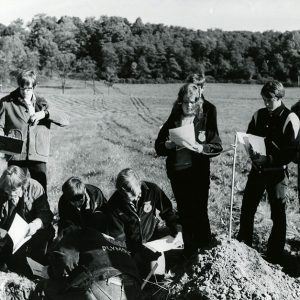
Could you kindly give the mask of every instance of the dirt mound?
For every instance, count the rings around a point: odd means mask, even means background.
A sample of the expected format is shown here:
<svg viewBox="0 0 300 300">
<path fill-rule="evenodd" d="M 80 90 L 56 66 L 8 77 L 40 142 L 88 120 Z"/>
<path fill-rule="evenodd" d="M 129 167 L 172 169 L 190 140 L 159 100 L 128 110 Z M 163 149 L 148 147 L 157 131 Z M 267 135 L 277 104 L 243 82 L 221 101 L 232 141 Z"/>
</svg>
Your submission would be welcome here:
<svg viewBox="0 0 300 300">
<path fill-rule="evenodd" d="M 26 300 L 30 298 L 31 294 L 35 288 L 36 287 L 35 283 L 24 277 L 19 276 L 15 273 L 8 273 L 0 272 L 0 299 L 11 300 L 15 299 L 22 300 Z"/>
<path fill-rule="evenodd" d="M 292 278 L 285 274 L 278 265 L 272 265 L 265 261 L 257 251 L 240 242 L 233 240 L 229 242 L 223 237 L 221 237 L 218 245 L 210 250 L 206 250 L 185 268 L 186 272 L 180 277 L 170 290 L 172 295 L 176 299 L 232 299 L 279 300 L 300 299 L 300 278 Z"/>
</svg>

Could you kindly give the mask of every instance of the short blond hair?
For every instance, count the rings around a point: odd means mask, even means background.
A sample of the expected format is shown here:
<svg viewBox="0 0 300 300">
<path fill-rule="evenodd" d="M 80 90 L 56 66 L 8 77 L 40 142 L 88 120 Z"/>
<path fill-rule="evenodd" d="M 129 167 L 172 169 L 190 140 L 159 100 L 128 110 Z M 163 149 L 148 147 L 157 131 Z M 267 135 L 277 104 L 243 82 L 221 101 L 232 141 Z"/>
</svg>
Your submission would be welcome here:
<svg viewBox="0 0 300 300">
<path fill-rule="evenodd" d="M 13 165 L 11 165 L 5 170 L 0 178 L 0 190 L 4 190 L 6 188 L 10 188 L 8 189 L 14 190 L 20 187 L 25 187 L 27 183 L 28 179 L 29 176 L 23 170 L 23 169 L 17 166 Z"/>
<path fill-rule="evenodd" d="M 132 169 L 130 168 L 126 168 L 119 172 L 119 173 L 116 180 L 116 188 L 119 192 L 124 193 L 124 192 L 129 193 L 135 193 L 135 187 L 139 186 L 141 185 L 141 181 L 139 177 L 136 172 Z"/>
</svg>

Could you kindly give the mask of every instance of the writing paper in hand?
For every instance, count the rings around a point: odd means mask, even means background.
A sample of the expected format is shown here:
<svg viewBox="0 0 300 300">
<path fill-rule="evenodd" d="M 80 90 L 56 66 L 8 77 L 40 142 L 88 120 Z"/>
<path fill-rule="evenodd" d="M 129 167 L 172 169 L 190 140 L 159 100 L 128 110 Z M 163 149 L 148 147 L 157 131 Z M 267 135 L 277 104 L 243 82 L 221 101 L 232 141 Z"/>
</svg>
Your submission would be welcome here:
<svg viewBox="0 0 300 300">
<path fill-rule="evenodd" d="M 195 147 L 196 142 L 195 137 L 194 126 L 193 124 L 190 124 L 171 129 L 169 129 L 169 137 L 172 142 L 179 146 L 185 147 L 191 150 L 195 151 L 196 150 L 192 147 Z"/>
<path fill-rule="evenodd" d="M 29 226 L 27 222 L 18 214 L 16 213 L 15 217 L 8 232 L 8 233 L 11 238 L 13 242 L 13 254 L 27 241 L 31 238 L 31 236 L 27 236 L 27 234 L 29 230 Z"/>
<path fill-rule="evenodd" d="M 182 235 L 180 232 L 175 238 L 169 235 L 160 239 L 145 243 L 144 245 L 149 249 L 153 251 L 154 252 L 159 251 L 157 252 L 162 252 L 167 251 L 173 249 L 181 249 L 183 248 L 183 244 Z"/>
<path fill-rule="evenodd" d="M 237 137 L 239 142 L 244 145 L 245 148 L 248 154 L 249 154 L 249 152 L 250 146 L 254 152 L 259 154 L 262 155 L 266 156 L 266 152 L 265 141 L 264 137 L 262 137 L 254 135 L 241 132 L 237 132 Z"/>
</svg>

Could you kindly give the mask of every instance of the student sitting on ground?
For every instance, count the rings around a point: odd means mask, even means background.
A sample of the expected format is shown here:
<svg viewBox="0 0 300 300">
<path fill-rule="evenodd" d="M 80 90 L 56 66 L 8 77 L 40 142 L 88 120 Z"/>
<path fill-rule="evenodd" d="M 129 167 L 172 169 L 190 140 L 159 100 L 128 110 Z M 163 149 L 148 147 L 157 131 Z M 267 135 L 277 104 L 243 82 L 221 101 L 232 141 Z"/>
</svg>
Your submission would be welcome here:
<svg viewBox="0 0 300 300">
<path fill-rule="evenodd" d="M 141 181 L 136 173 L 132 169 L 128 168 L 123 170 L 118 174 L 116 182 L 116 190 L 107 203 L 107 207 L 110 218 L 109 229 L 109 234 L 119 240 L 126 242 L 128 248 L 132 253 L 136 260 L 142 276 L 147 275 L 148 271 L 146 261 L 150 262 L 156 260 L 160 254 L 151 251 L 144 247 L 143 243 L 157 239 L 169 234 L 176 236 L 179 231 L 181 231 L 181 227 L 178 222 L 178 216 L 173 212 L 172 203 L 162 190 L 156 184 L 149 182 Z M 165 221 L 167 230 L 160 230 L 158 226 L 159 221 L 155 214 L 157 209 L 160 213 L 161 219 Z"/>
<path fill-rule="evenodd" d="M 43 188 L 40 183 L 26 175 L 20 167 L 16 166 L 9 166 L 3 173 L 0 179 L 0 264 L 3 268 L 6 264 L 9 269 L 19 272 L 26 272 L 26 255 L 41 263 L 46 263 L 45 257 L 49 243 L 53 240 L 54 234 L 54 229 L 51 224 L 53 216 L 49 206 L 48 200 Z M 27 235 L 31 237 L 22 247 L 13 254 L 13 241 L 7 233 L 17 214 L 29 224 Z"/>
<path fill-rule="evenodd" d="M 86 226 L 85 225 L 98 229 L 97 215 L 102 219 L 101 212 L 104 208 L 107 201 L 102 192 L 99 188 L 90 184 L 86 184 L 79 178 L 74 176 L 70 178 L 63 184 L 62 189 L 63 194 L 59 200 L 58 207 L 59 219 L 58 230 L 59 232 L 70 225 Z"/>
</svg>

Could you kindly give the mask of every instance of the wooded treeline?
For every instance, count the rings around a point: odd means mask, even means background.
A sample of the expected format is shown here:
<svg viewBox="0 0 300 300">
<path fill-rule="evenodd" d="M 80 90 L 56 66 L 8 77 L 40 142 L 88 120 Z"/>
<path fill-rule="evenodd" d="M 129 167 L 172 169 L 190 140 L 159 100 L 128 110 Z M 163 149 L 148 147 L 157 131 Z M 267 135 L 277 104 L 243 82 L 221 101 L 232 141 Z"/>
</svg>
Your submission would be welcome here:
<svg viewBox="0 0 300 300">
<path fill-rule="evenodd" d="M 15 74 L 19 69 L 30 68 L 35 68 L 48 77 L 58 73 L 64 81 L 70 74 L 87 79 L 104 79 L 108 81 L 149 82 L 158 82 L 182 80 L 191 72 L 200 72 L 205 71 L 210 80 L 243 82 L 255 80 L 260 81 L 271 77 L 287 83 L 297 82 L 300 66 L 300 31 L 273 32 L 225 31 L 217 29 L 204 31 L 194 30 L 176 26 L 166 26 L 162 24 L 144 24 L 139 17 L 132 25 L 126 18 L 102 16 L 98 18 L 87 18 L 83 21 L 77 17 L 66 17 L 57 18 L 41 14 L 36 16 L 25 26 L 21 18 L 6 26 L 0 24 L 0 76 L 2 81 Z"/>
</svg>

